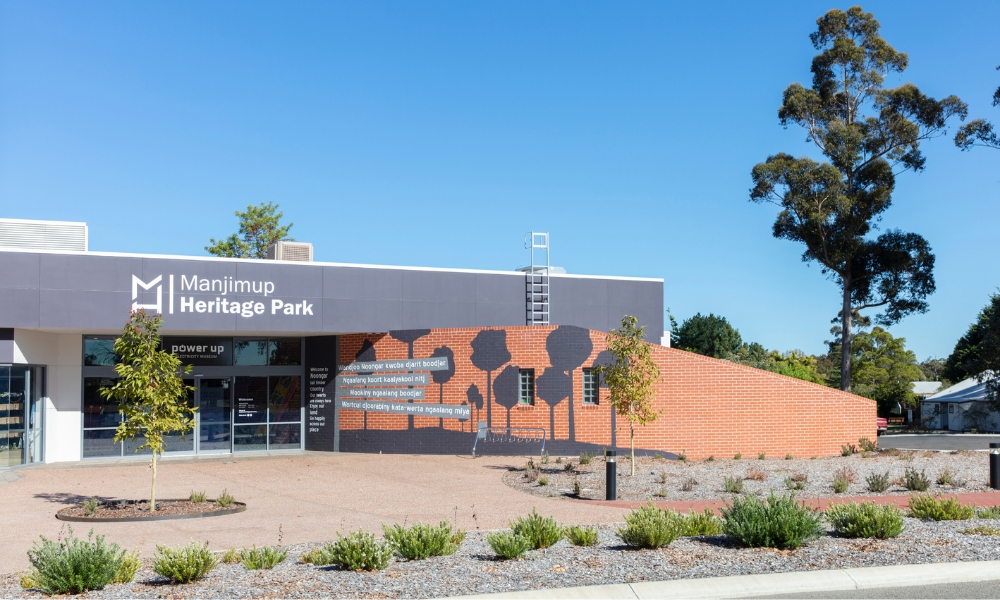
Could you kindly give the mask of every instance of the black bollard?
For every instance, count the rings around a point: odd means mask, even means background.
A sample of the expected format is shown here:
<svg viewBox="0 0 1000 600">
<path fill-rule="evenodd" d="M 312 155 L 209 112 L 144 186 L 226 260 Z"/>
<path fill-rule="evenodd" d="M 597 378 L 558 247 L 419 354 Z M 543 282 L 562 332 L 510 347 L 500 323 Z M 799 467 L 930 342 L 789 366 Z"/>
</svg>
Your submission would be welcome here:
<svg viewBox="0 0 1000 600">
<path fill-rule="evenodd" d="M 989 466 L 989 471 L 990 487 L 993 489 L 1000 489 L 1000 443 L 990 443 Z"/>
<path fill-rule="evenodd" d="M 606 500 L 617 500 L 616 485 L 616 463 L 615 461 L 616 451 L 612 450 L 606 450 Z"/>
</svg>

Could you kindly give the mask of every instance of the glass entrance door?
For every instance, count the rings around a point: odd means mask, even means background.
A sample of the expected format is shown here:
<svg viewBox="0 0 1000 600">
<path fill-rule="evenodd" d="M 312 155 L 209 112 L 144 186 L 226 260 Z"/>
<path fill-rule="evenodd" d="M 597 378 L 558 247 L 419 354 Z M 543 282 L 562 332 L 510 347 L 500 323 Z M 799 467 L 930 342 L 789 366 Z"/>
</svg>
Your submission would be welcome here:
<svg viewBox="0 0 1000 600">
<path fill-rule="evenodd" d="M 0 467 L 8 467 L 41 461 L 41 400 L 38 375 L 42 369 L 32 367 L 2 366 L 0 370 Z"/>
<path fill-rule="evenodd" d="M 232 387 L 230 378 L 200 378 L 197 388 L 198 402 L 198 453 L 227 452 L 232 452 L 232 427 L 231 423 L 232 407 Z"/>
</svg>

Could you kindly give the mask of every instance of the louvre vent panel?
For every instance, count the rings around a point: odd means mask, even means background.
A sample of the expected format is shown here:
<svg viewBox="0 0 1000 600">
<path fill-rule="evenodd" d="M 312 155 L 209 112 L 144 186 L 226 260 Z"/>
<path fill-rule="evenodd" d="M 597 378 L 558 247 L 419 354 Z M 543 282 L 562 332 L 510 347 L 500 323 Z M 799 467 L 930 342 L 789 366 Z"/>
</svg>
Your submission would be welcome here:
<svg viewBox="0 0 1000 600">
<path fill-rule="evenodd" d="M 34 221 L 11 219 L 0 219 L 0 248 L 10 248 L 36 250 L 87 251 L 88 241 L 88 232 L 86 223 Z"/>
</svg>

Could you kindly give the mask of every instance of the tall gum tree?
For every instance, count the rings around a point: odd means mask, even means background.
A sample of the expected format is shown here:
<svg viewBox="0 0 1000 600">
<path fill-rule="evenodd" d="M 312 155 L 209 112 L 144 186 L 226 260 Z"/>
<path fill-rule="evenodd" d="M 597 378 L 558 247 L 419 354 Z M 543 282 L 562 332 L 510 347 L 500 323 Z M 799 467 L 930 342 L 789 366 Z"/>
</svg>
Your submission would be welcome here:
<svg viewBox="0 0 1000 600">
<path fill-rule="evenodd" d="M 809 36 L 818 53 L 812 61 L 812 88 L 794 82 L 785 90 L 778 116 L 782 126 L 799 125 L 827 160 L 821 162 L 780 152 L 752 168 L 751 202 L 775 204 L 781 209 L 772 228 L 774 237 L 804 243 L 803 262 L 819 262 L 823 273 L 841 288 L 841 390 L 850 391 L 852 320 L 864 309 L 883 309 L 874 321 L 889 326 L 908 315 L 927 311 L 926 298 L 936 289 L 933 275 L 934 257 L 927 241 L 920 235 L 890 229 L 874 238 L 882 214 L 890 207 L 896 176 L 905 171 L 921 172 L 926 165 L 920 142 L 946 134 L 946 122 L 953 117 L 966 118 L 967 106 L 954 95 L 935 101 L 909 82 L 894 88 L 883 87 L 886 76 L 906 70 L 908 55 L 898 52 L 879 35 L 879 22 L 857 5 L 845 11 L 833 9 L 817 20 L 817 30 Z"/>
</svg>

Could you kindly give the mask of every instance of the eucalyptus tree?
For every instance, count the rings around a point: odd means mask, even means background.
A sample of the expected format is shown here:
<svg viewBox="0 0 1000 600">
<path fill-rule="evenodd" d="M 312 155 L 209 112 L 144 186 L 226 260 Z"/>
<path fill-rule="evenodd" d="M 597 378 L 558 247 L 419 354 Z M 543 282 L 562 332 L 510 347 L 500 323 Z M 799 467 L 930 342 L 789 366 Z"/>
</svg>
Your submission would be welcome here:
<svg viewBox="0 0 1000 600">
<path fill-rule="evenodd" d="M 817 20 L 817 30 L 809 36 L 819 54 L 813 58 L 811 88 L 795 82 L 785 90 L 778 116 L 782 126 L 799 125 L 826 160 L 820 161 L 779 152 L 753 168 L 750 201 L 776 204 L 780 210 L 773 226 L 773 236 L 804 244 L 803 261 L 820 263 L 821 271 L 839 286 L 841 294 L 838 318 L 841 324 L 841 389 L 849 391 L 852 321 L 863 309 L 882 309 L 875 321 L 886 326 L 927 308 L 926 297 L 935 290 L 933 253 L 928 242 L 919 234 L 890 229 L 874 237 L 883 214 L 890 207 L 897 174 L 923 171 L 926 160 L 919 146 L 926 140 L 946 134 L 946 124 L 951 117 L 966 118 L 967 106 L 954 95 L 936 101 L 909 82 L 893 88 L 884 86 L 886 77 L 903 72 L 909 63 L 907 55 L 897 51 L 879 35 L 880 24 L 871 14 L 856 6 L 844 11 L 833 9 Z"/>
<path fill-rule="evenodd" d="M 1000 149 L 1000 137 L 990 122 L 985 119 L 980 118 L 972 120 L 958 129 L 954 139 L 955 144 L 964 151 L 969 150 L 976 146 L 980 146 Z M 992 103 L 994 107 L 1000 105 L 1000 85 L 993 94 Z M 1000 70 L 999 65 L 996 70 Z"/>
</svg>

